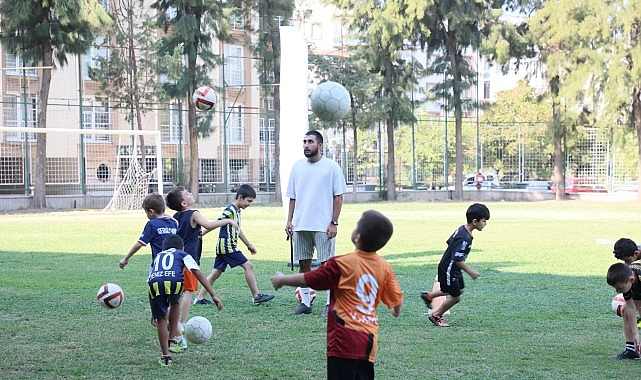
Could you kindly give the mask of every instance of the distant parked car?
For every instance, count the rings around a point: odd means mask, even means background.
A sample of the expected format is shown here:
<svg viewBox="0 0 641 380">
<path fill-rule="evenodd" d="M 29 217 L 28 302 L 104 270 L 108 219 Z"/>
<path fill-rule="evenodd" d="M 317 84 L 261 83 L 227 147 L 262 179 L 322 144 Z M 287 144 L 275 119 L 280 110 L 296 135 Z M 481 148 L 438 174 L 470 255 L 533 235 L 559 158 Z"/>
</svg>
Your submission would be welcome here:
<svg viewBox="0 0 641 380">
<path fill-rule="evenodd" d="M 497 173 L 492 172 L 482 172 L 482 177 L 481 188 L 486 189 L 496 189 L 500 188 L 500 184 Z M 476 189 L 477 181 L 477 173 L 474 173 L 465 175 L 463 182 L 463 187 L 468 189 L 471 187 Z"/>
<path fill-rule="evenodd" d="M 565 194 L 592 193 L 607 193 L 608 191 L 606 187 L 597 183 L 597 181 L 593 178 L 581 178 L 577 177 L 572 179 L 566 180 L 565 187 Z M 551 187 L 551 192 L 556 192 L 556 186 L 554 183 Z"/>
</svg>

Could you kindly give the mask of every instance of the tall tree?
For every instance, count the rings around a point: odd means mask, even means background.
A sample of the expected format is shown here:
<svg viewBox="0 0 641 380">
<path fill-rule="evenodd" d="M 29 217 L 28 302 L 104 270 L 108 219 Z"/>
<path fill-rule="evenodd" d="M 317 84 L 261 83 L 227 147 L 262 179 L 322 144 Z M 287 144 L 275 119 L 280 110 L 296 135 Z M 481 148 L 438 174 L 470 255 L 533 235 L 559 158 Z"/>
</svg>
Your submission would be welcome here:
<svg viewBox="0 0 641 380">
<path fill-rule="evenodd" d="M 157 72 L 159 61 L 154 53 L 159 47 L 158 35 L 156 26 L 149 14 L 148 9 L 141 0 L 115 0 L 109 12 L 114 22 L 105 31 L 102 47 L 109 49 L 108 57 L 98 57 L 95 68 L 89 70 L 89 76 L 99 82 L 102 93 L 108 96 L 113 108 L 122 108 L 129 111 L 126 115 L 126 119 L 131 123 L 133 129 L 135 125 L 139 130 L 143 129 L 142 118 L 164 94 Z M 145 157 L 145 144 L 144 135 L 139 135 L 142 166 L 146 170 Z"/>
<path fill-rule="evenodd" d="M 23 64 L 27 62 L 39 63 L 43 66 L 38 94 L 37 128 L 47 128 L 47 108 L 53 68 L 65 66 L 68 61 L 67 56 L 85 53 L 91 45 L 94 37 L 94 31 L 111 20 L 98 0 L 32 0 L 30 1 L 0 1 L 0 39 L 8 51 L 16 52 L 22 59 Z M 34 168 L 34 194 L 32 208 L 46 208 L 46 143 L 47 137 L 45 133 L 38 133 L 36 143 L 36 162 Z"/>
<path fill-rule="evenodd" d="M 330 0 L 329 2 L 346 11 L 348 19 L 348 27 L 354 31 L 362 33 L 363 44 L 358 46 L 357 51 L 368 63 L 371 72 L 379 74 L 383 80 L 380 95 L 380 105 L 386 116 L 385 122 L 386 126 L 387 147 L 386 194 L 388 200 L 397 200 L 396 189 L 395 171 L 396 164 L 394 131 L 400 122 L 413 120 L 410 100 L 407 92 L 416 82 L 416 77 L 411 63 L 403 59 L 402 52 L 404 48 L 412 46 L 408 39 L 411 35 L 411 22 L 415 17 L 415 7 L 423 8 L 424 1 L 412 0 L 395 0 L 375 2 L 364 0 Z"/>
<path fill-rule="evenodd" d="M 159 52 L 161 56 L 172 55 L 176 49 L 182 48 L 185 56 L 186 65 L 184 75 L 177 79 L 175 83 L 167 86 L 168 94 L 173 98 L 182 99 L 189 98 L 196 88 L 202 84 L 211 82 L 208 78 L 212 68 L 221 63 L 219 56 L 211 50 L 211 41 L 215 38 L 221 41 L 230 41 L 230 28 L 224 12 L 227 5 L 225 2 L 209 0 L 157 0 L 150 5 L 158 11 L 157 24 L 165 33 L 161 41 Z M 189 187 L 197 203 L 199 198 L 199 169 L 198 140 L 199 136 L 206 136 L 212 132 L 211 124 L 207 122 L 198 122 L 195 107 L 189 106 L 188 112 L 189 148 L 190 152 Z"/>
</svg>

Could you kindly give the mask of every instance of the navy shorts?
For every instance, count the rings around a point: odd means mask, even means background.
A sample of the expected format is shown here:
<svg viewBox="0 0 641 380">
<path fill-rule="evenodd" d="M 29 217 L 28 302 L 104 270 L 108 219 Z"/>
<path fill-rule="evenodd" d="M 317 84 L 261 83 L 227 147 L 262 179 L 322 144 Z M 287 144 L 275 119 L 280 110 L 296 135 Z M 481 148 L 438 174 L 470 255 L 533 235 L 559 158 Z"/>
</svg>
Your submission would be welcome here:
<svg viewBox="0 0 641 380">
<path fill-rule="evenodd" d="M 180 303 L 181 294 L 159 295 L 153 298 L 152 298 L 150 293 L 149 297 L 149 301 L 153 319 L 166 318 L 168 314 L 170 305 L 172 306 Z"/>
<path fill-rule="evenodd" d="M 464 290 L 464 282 L 462 276 L 453 276 L 450 274 L 449 276 L 444 272 L 439 271 L 438 275 L 438 279 L 440 286 L 441 291 L 453 297 L 459 297 L 462 293 L 463 288 Z"/>
<path fill-rule="evenodd" d="M 331 357 L 327 357 L 327 378 L 332 380 L 373 379 L 375 378 L 374 363 L 361 359 L 349 359 L 330 356 Z"/>
<path fill-rule="evenodd" d="M 236 251 L 226 254 L 216 255 L 213 268 L 224 272 L 228 266 L 232 268 L 242 265 L 248 261 L 244 254 L 240 251 Z"/>
</svg>

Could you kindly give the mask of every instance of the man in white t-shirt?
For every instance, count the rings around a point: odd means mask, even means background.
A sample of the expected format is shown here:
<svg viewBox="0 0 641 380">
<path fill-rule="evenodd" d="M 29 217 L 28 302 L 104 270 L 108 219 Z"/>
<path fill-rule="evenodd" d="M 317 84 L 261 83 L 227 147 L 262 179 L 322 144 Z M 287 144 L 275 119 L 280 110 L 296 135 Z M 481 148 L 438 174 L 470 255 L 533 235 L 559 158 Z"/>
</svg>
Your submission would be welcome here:
<svg viewBox="0 0 641 380">
<path fill-rule="evenodd" d="M 294 257 L 299 261 L 299 273 L 310 272 L 315 246 L 318 260 L 321 264 L 334 256 L 338 222 L 343 202 L 342 194 L 347 191 L 346 183 L 342 170 L 336 162 L 321 155 L 323 143 L 323 138 L 319 131 L 307 131 L 304 137 L 304 154 L 307 158 L 298 161 L 293 165 L 285 195 L 290 198 L 287 221 L 285 229 L 288 236 L 293 239 L 294 251 Z M 301 288 L 301 301 L 292 314 L 312 314 L 312 300 L 310 296 L 310 288 Z M 328 291 L 326 304 L 321 316 L 327 317 L 329 298 Z"/>
</svg>

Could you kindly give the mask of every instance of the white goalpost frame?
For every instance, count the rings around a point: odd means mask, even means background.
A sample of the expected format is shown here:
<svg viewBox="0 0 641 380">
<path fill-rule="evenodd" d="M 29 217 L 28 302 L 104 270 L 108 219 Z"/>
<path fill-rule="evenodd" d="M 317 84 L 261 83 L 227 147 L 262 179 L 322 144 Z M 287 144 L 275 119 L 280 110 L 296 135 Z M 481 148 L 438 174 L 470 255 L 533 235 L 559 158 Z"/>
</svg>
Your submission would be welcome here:
<svg viewBox="0 0 641 380">
<path fill-rule="evenodd" d="M 164 194 L 163 183 L 163 178 L 162 151 L 161 146 L 162 144 L 160 131 L 144 130 L 108 130 L 86 129 L 58 128 L 45 128 L 23 127 L 8 127 L 0 126 L 0 132 L 19 133 L 46 133 L 69 134 L 113 135 L 155 136 L 156 156 L 157 162 L 158 194 Z"/>
</svg>

